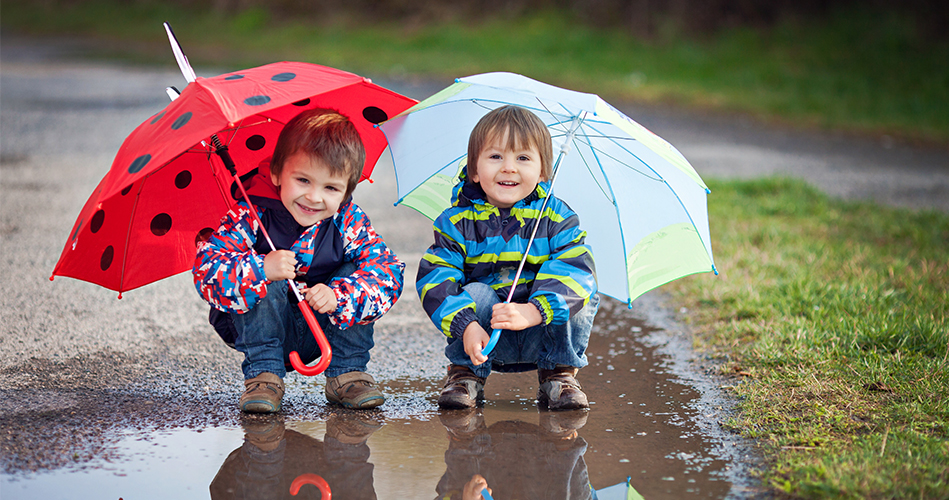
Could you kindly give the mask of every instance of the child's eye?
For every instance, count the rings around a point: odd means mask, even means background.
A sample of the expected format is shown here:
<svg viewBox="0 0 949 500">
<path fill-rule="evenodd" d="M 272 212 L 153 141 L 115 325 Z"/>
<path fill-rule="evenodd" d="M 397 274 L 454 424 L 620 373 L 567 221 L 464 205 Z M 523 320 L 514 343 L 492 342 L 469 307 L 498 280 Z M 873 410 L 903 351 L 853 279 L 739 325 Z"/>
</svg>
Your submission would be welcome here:
<svg viewBox="0 0 949 500">
<path fill-rule="evenodd" d="M 296 179 L 299 183 L 304 184 L 309 184 L 309 179 L 303 178 L 298 178 Z"/>
<path fill-rule="evenodd" d="M 526 155 L 520 155 L 518 158 L 519 161 L 530 161 L 530 157 Z"/>
<path fill-rule="evenodd" d="M 501 155 L 497 153 L 494 153 L 489 156 L 490 159 L 501 159 Z"/>
</svg>

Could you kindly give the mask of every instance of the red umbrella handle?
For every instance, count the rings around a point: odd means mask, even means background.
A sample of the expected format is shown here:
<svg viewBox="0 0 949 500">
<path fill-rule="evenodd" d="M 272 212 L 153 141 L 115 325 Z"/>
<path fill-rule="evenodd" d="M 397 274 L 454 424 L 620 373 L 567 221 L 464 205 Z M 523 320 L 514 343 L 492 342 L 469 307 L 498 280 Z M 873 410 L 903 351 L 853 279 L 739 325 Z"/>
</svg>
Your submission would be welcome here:
<svg viewBox="0 0 949 500">
<path fill-rule="evenodd" d="M 327 482 L 320 476 L 316 474 L 302 474 L 294 479 L 292 482 L 289 490 L 291 495 L 296 496 L 298 493 L 301 487 L 307 484 L 314 485 L 320 490 L 322 500 L 331 500 L 332 496 L 331 490 Z"/>
<path fill-rule="evenodd" d="M 312 310 L 305 300 L 301 300 L 298 305 L 321 351 L 321 357 L 315 366 L 308 366 L 303 363 L 299 355 L 296 351 L 292 351 L 289 355 L 290 362 L 294 369 L 299 373 L 306 376 L 314 376 L 323 372 L 328 366 L 332 357 L 332 351 L 329 343 L 322 329 L 318 323 Z"/>
</svg>

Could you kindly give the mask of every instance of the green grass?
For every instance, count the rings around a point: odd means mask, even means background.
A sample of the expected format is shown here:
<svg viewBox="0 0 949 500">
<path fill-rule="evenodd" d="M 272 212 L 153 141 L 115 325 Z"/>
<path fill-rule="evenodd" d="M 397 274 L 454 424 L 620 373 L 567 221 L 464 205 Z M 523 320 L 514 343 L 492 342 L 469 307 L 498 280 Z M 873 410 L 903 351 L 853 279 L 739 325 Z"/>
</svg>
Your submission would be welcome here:
<svg viewBox="0 0 949 500">
<path fill-rule="evenodd" d="M 866 8 L 839 11 L 824 21 L 782 23 L 772 30 L 732 29 L 701 40 L 689 38 L 672 28 L 663 30 L 656 40 L 645 42 L 619 30 L 596 29 L 572 20 L 568 15 L 550 11 L 519 18 L 468 20 L 431 25 L 380 23 L 370 25 L 340 18 L 334 22 L 276 19 L 260 8 L 228 15 L 210 11 L 169 7 L 166 3 L 144 0 L 129 4 L 115 1 L 48 2 L 3 3 L 3 29 L 42 34 L 82 34 L 116 42 L 126 58 L 171 63 L 160 21 L 169 20 L 195 67 L 247 66 L 288 59 L 319 63 L 377 77 L 420 75 L 450 82 L 451 78 L 486 71 L 514 71 L 549 83 L 603 95 L 607 100 L 675 103 L 685 106 L 751 114 L 759 118 L 810 127 L 829 128 L 894 136 L 931 143 L 949 145 L 949 45 L 949 41 L 925 42 L 917 34 L 912 18 Z"/>
<path fill-rule="evenodd" d="M 947 214 L 909 211 L 831 199 L 800 181 L 767 179 L 743 182 L 710 182 L 710 218 L 719 276 L 695 276 L 666 286 L 686 308 L 703 350 L 728 356 L 722 371 L 736 378 L 733 390 L 740 399 L 741 414 L 727 424 L 760 442 L 771 459 L 764 478 L 770 486 L 798 498 L 949 498 L 949 220 Z"/>
</svg>

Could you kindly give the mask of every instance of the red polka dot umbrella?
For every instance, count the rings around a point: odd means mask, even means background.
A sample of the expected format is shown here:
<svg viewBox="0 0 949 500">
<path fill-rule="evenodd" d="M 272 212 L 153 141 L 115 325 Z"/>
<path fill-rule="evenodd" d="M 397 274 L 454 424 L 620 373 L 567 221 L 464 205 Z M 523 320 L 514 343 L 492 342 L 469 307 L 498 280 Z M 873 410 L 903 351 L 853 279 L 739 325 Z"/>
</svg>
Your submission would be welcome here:
<svg viewBox="0 0 949 500">
<path fill-rule="evenodd" d="M 66 276 L 91 282 L 121 293 L 193 268 L 197 238 L 218 228 L 221 217 L 242 195 L 216 151 L 214 136 L 225 146 L 241 176 L 253 172 L 260 162 L 271 155 L 282 125 L 303 110 L 317 107 L 334 108 L 350 118 L 364 139 L 367 157 L 361 180 L 369 177 L 373 165 L 387 145 L 384 135 L 374 126 L 413 105 L 416 101 L 379 86 L 358 75 L 323 66 L 297 62 L 282 62 L 207 78 L 198 78 L 188 84 L 178 98 L 137 127 L 122 144 L 110 169 L 81 211 L 51 276 Z"/>
</svg>

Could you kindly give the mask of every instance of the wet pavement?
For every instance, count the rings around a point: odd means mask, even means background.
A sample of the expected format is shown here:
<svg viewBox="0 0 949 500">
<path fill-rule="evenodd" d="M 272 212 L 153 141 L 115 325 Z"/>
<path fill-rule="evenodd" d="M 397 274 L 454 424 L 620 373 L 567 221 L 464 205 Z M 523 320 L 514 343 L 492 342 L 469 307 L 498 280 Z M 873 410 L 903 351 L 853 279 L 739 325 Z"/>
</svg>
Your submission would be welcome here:
<svg viewBox="0 0 949 500">
<path fill-rule="evenodd" d="M 497 498 L 582 498 L 627 480 L 645 499 L 756 497 L 752 472 L 758 459 L 751 444 L 720 428 L 734 405 L 715 374 L 720 360 L 697 359 L 680 319 L 687 314 L 655 291 L 638 300 L 632 309 L 604 299 L 588 352 L 590 364 L 578 377 L 593 404 L 589 412 L 550 413 L 536 409 L 534 374 L 493 374 L 487 382 L 485 407 L 469 412 L 439 412 L 434 402 L 444 370 L 443 339 L 422 312 L 413 288 L 417 263 L 431 238 L 430 221 L 406 207 L 393 207 L 395 188 L 392 172 L 383 165 L 356 192 L 356 200 L 371 217 L 376 228 L 407 264 L 404 296 L 377 325 L 370 369 L 390 399 L 379 411 L 353 412 L 328 405 L 322 393 L 323 377 L 289 376 L 285 408 L 277 418 L 241 417 L 235 406 L 241 387 L 240 356 L 225 346 L 206 323 L 207 306 L 198 298 L 186 273 L 123 294 L 67 278 L 47 280 L 79 209 L 106 171 L 126 134 L 166 103 L 164 87 L 183 83 L 176 67 L 136 68 L 88 61 L 84 44 L 11 38 L 7 33 L 0 44 L 0 242 L 2 246 L 0 320 L 0 491 L 2 498 L 319 498 L 321 487 L 332 490 L 334 498 L 455 498 L 476 473 L 484 477 Z M 841 197 L 890 192 L 889 203 L 943 209 L 949 177 L 945 153 L 865 140 L 860 142 L 794 135 L 711 118 L 623 109 L 678 146 L 702 175 L 800 174 Z M 413 97 L 424 98 L 444 84 L 376 81 Z M 873 189 L 849 191 L 858 164 L 864 166 Z M 901 165 L 899 177 L 881 167 L 886 162 Z M 202 77 L 227 71 L 196 68 Z"/>
<path fill-rule="evenodd" d="M 713 401 L 702 406 L 702 390 L 681 377 L 669 349 L 668 333 L 648 326 L 615 301 L 608 301 L 599 314 L 588 352 L 590 363 L 580 377 L 592 404 L 591 411 L 555 412 L 538 410 L 534 401 L 537 385 L 534 373 L 494 374 L 488 380 L 484 407 L 470 410 L 439 411 L 434 401 L 440 379 L 392 379 L 383 383 L 389 402 L 377 411 L 357 412 L 327 405 L 319 386 L 298 375 L 290 376 L 286 408 L 279 416 L 242 416 L 233 408 L 237 390 L 209 391 L 204 395 L 164 394 L 151 388 L 75 390 L 67 387 L 25 397 L 29 404 L 3 418 L 3 498 L 226 498 L 285 498 L 296 480 L 301 492 L 319 497 L 320 486 L 332 491 L 334 498 L 444 498 L 464 486 L 477 473 L 486 479 L 496 498 L 592 498 L 589 488 L 600 489 L 628 480 L 644 498 L 721 498 L 749 493 L 747 444 L 717 429 L 708 431 L 728 413 Z"/>
</svg>

